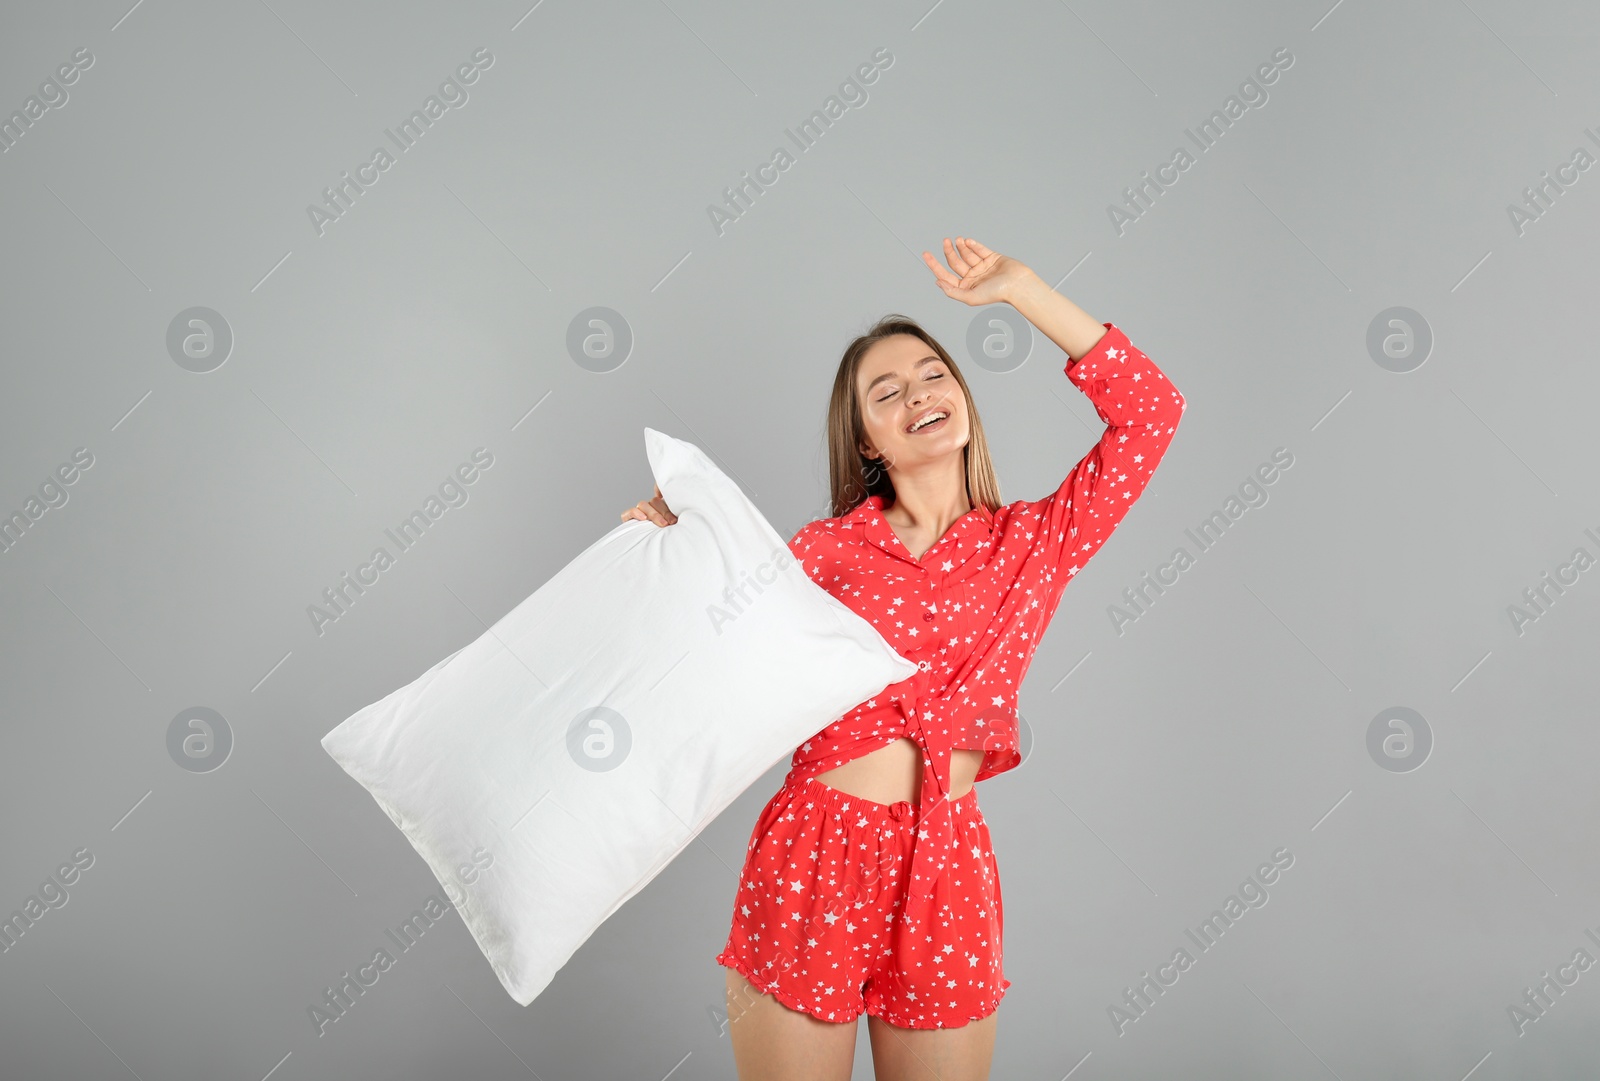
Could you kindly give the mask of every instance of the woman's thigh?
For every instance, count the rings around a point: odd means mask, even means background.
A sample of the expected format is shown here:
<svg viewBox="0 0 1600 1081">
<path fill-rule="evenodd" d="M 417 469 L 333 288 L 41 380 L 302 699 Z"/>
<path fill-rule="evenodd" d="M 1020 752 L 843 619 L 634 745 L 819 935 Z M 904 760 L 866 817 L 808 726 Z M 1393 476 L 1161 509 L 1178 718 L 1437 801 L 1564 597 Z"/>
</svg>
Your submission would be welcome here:
<svg viewBox="0 0 1600 1081">
<path fill-rule="evenodd" d="M 877 1017 L 869 1015 L 868 1023 L 876 1081 L 989 1081 L 998 1012 L 956 1028 L 938 1029 L 910 1029 L 895 1027 Z"/>
<path fill-rule="evenodd" d="M 844 1023 L 824 1021 L 802 1011 L 793 1010 L 759 990 L 734 969 L 727 968 L 727 1017 L 739 1081 L 847 1081 L 851 1076 L 858 1026 L 856 1020 Z"/>
</svg>

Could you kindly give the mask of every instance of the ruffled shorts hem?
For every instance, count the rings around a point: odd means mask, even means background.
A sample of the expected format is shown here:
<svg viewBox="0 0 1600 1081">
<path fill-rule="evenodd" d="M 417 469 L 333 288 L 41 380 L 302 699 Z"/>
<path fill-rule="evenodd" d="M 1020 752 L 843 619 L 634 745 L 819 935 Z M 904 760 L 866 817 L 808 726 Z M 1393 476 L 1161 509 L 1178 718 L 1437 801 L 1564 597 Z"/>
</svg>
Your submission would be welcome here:
<svg viewBox="0 0 1600 1081">
<path fill-rule="evenodd" d="M 842 1024 L 857 1021 L 863 1011 L 858 1011 L 850 1016 L 842 1018 L 834 1016 L 838 1011 L 827 1011 L 827 1016 L 818 1008 L 805 1005 L 799 999 L 775 985 L 764 985 L 749 965 L 726 949 L 714 959 L 717 964 L 734 969 L 761 993 L 770 995 L 786 1007 L 809 1015 L 823 1021 Z"/>
<path fill-rule="evenodd" d="M 1012 982 L 1006 978 L 1002 983 L 1001 988 L 991 1004 L 977 1013 L 968 1015 L 957 1023 L 949 1024 L 938 1021 L 931 1022 L 902 1016 L 893 1011 L 875 1012 L 870 1004 L 864 1011 L 897 1028 L 925 1030 L 954 1029 L 963 1027 L 969 1023 L 983 1020 L 994 1014 Z"/>
<path fill-rule="evenodd" d="M 726 948 L 715 959 L 715 963 L 735 970 L 761 993 L 770 995 L 784 1006 L 830 1023 L 849 1023 L 857 1021 L 863 1013 L 898 1028 L 925 1030 L 951 1029 L 963 1027 L 969 1023 L 983 1020 L 995 1013 L 1013 982 L 1008 979 L 1002 979 L 1001 987 L 993 1002 L 979 1012 L 966 1017 L 958 1024 L 945 1024 L 942 1020 L 931 1023 L 924 1019 L 914 1019 L 890 1010 L 877 1010 L 870 1004 L 848 1017 L 840 1018 L 832 1015 L 840 1011 L 829 1011 L 827 1016 L 818 1008 L 805 1005 L 796 997 L 774 984 L 764 986 L 751 967 Z"/>
</svg>

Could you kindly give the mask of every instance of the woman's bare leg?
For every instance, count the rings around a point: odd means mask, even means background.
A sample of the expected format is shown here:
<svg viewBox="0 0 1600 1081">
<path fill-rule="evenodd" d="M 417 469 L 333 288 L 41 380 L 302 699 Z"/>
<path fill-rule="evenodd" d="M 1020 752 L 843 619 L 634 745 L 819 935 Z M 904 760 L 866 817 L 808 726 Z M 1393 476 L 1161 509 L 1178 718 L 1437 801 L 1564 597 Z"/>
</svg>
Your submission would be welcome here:
<svg viewBox="0 0 1600 1081">
<path fill-rule="evenodd" d="M 736 1067 L 740 1081 L 850 1081 L 858 1027 L 857 1022 L 844 1023 L 824 1021 L 802 1011 L 792 1010 L 770 995 L 762 993 L 731 966 L 727 970 L 727 1011 Z"/>
<path fill-rule="evenodd" d="M 998 1011 L 983 1019 L 950 1029 L 908 1029 L 892 1026 L 877 1017 L 868 1016 L 868 1024 L 876 1081 L 989 1081 Z"/>
</svg>

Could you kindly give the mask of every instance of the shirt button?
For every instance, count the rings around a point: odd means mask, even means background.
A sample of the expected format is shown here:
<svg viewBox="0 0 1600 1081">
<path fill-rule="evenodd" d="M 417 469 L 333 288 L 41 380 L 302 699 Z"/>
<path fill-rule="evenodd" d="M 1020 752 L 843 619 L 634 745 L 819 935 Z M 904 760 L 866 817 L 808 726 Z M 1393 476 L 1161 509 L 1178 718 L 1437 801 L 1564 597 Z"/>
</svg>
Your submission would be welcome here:
<svg viewBox="0 0 1600 1081">
<path fill-rule="evenodd" d="M 925 621 L 931 621 L 934 619 L 934 615 L 930 612 L 923 612 L 923 617 Z"/>
</svg>

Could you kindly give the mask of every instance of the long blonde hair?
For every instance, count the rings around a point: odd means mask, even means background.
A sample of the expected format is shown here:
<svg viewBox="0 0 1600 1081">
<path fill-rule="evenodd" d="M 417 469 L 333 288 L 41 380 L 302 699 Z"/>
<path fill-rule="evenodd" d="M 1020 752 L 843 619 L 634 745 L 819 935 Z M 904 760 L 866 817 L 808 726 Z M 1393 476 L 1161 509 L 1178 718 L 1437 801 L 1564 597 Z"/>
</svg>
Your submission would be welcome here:
<svg viewBox="0 0 1600 1081">
<path fill-rule="evenodd" d="M 992 514 L 1002 506 L 1001 496 L 978 410 L 962 373 L 946 350 L 928 332 L 907 316 L 891 313 L 878 320 L 869 330 L 848 344 L 839 363 L 828 408 L 827 429 L 830 484 L 830 518 L 845 515 L 871 495 L 880 494 L 892 503 L 895 492 L 883 459 L 867 459 L 858 448 L 865 435 L 856 379 L 862 358 L 873 345 L 897 333 L 915 336 L 929 346 L 945 364 L 962 390 L 969 419 L 969 439 L 962 451 L 968 500 L 975 506 L 984 505 Z"/>
</svg>

